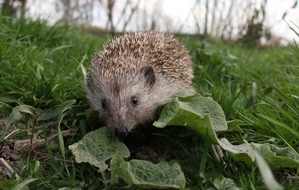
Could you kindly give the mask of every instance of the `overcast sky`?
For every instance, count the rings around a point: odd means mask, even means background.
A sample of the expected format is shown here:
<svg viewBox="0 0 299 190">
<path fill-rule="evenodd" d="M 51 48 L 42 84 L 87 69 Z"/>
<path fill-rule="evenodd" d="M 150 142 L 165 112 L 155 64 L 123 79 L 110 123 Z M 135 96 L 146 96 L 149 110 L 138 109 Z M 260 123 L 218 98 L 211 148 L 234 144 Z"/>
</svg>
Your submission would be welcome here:
<svg viewBox="0 0 299 190">
<path fill-rule="evenodd" d="M 193 15 L 189 15 L 196 1 L 197 0 L 146 0 L 146 6 L 143 6 L 144 0 L 142 0 L 139 6 L 145 8 L 149 14 L 158 12 L 157 8 L 162 11 L 164 16 L 167 17 L 168 21 L 172 23 L 172 27 L 176 30 L 180 26 L 180 31 L 185 32 L 196 32 L 195 19 Z M 294 40 L 298 41 L 298 37 L 290 30 L 286 21 L 291 24 L 292 22 L 299 26 L 299 6 L 292 10 L 291 8 L 295 1 L 296 0 L 268 0 L 266 11 L 266 23 L 270 28 L 273 34 L 279 37 L 285 38 L 289 40 Z M 40 1 L 32 0 L 28 0 L 28 5 L 32 4 L 35 6 L 31 6 L 28 15 L 34 17 L 38 17 L 50 20 L 54 22 L 62 16 L 62 14 L 55 11 L 55 0 Z M 107 20 L 107 15 L 106 17 L 105 11 L 98 11 L 93 14 L 94 18 L 93 25 L 99 26 L 104 28 Z M 118 17 L 117 15 L 122 7 L 122 4 L 117 4 L 114 10 L 116 12 L 115 19 L 116 21 Z M 284 21 L 281 16 L 286 12 L 284 11 L 289 11 Z M 200 10 L 198 10 L 197 14 L 205 14 Z M 134 30 L 133 22 L 129 29 Z M 159 6 L 155 6 L 158 2 Z M 163 30 L 163 26 L 159 28 Z M 159 23 L 162 25 L 165 23 Z M 121 2 L 125 2 L 124 0 Z"/>
<path fill-rule="evenodd" d="M 295 39 L 295 34 L 290 30 L 286 22 L 282 18 L 283 14 L 288 10 L 288 14 L 285 18 L 286 21 L 296 23 L 299 27 L 299 7 L 292 9 L 291 8 L 295 1 L 296 0 L 268 0 L 266 8 L 266 24 L 271 27 L 271 31 L 277 36 L 284 37 L 290 40 Z M 163 4 L 163 10 L 165 10 L 170 17 L 175 19 L 184 20 L 190 12 L 195 0 L 165 0 Z M 193 17 L 190 17 L 188 22 L 185 23 L 186 28 L 193 28 L 194 24 Z"/>
</svg>

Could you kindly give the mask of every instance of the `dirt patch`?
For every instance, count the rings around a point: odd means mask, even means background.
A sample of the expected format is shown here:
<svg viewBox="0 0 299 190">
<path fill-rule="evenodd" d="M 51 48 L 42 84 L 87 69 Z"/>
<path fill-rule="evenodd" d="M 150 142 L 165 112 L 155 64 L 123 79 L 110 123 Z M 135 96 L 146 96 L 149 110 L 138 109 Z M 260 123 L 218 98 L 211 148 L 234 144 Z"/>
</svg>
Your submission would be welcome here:
<svg viewBox="0 0 299 190">
<path fill-rule="evenodd" d="M 0 175 L 4 178 L 8 177 L 15 173 L 12 166 L 18 167 L 20 164 L 20 157 L 21 155 L 30 157 L 30 159 L 39 160 L 45 160 L 49 158 L 49 157 L 45 149 L 46 143 L 50 143 L 53 141 L 58 139 L 57 129 L 55 134 L 54 134 L 45 139 L 31 139 L 17 140 L 13 140 L 9 139 L 10 135 L 19 130 L 17 128 L 11 128 L 7 130 L 2 130 L 6 132 L 4 133 L 0 143 Z M 71 130 L 66 130 L 62 131 L 63 138 L 69 137 L 74 135 Z M 0 118 L 0 125 L 2 129 L 6 126 L 7 118 Z"/>
</svg>

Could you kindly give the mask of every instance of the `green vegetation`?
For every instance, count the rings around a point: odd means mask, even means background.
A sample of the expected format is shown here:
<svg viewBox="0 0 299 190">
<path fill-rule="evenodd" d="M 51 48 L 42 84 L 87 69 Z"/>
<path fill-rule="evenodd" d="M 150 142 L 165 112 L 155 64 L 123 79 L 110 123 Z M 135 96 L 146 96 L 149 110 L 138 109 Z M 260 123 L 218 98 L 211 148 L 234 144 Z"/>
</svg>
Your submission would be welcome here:
<svg viewBox="0 0 299 190">
<path fill-rule="evenodd" d="M 11 165 L 11 171 L 5 172 L 1 167 L 0 187 L 8 189 L 19 189 L 26 186 L 32 189 L 57 189 L 61 188 L 78 189 L 117 189 L 122 188 L 135 189 L 139 187 L 182 187 L 183 183 L 166 185 L 161 183 L 164 178 L 155 185 L 146 183 L 143 179 L 129 178 L 128 173 L 136 175 L 133 170 L 135 165 L 141 168 L 157 168 L 154 164 L 135 161 L 141 151 L 129 146 L 131 153 L 130 160 L 125 161 L 121 158 L 110 156 L 112 160 L 100 164 L 106 167 L 100 171 L 96 165 L 87 163 L 77 163 L 75 159 L 76 154 L 69 149 L 82 139 L 85 134 L 101 125 L 94 122 L 93 113 L 86 101 L 84 90 L 84 77 L 94 52 L 101 48 L 107 37 L 90 36 L 60 24 L 49 27 L 44 22 L 0 17 L 0 121 L 1 133 L 0 137 L 1 157 Z M 204 188 L 225 189 L 233 188 L 254 189 L 263 189 L 272 184 L 271 188 L 280 188 L 272 181 L 264 177 L 270 166 L 277 182 L 287 189 L 298 189 L 297 165 L 299 152 L 299 50 L 296 46 L 259 49 L 244 48 L 240 45 L 209 44 L 194 37 L 182 37 L 181 39 L 190 51 L 194 60 L 194 85 L 201 96 L 213 98 L 222 108 L 228 127 L 224 132 L 217 128 L 209 131 L 207 137 L 202 133 L 197 133 L 195 123 L 190 122 L 192 129 L 178 126 L 159 129 L 152 136 L 151 142 L 141 143 L 143 149 L 151 149 L 147 152 L 154 152 L 154 156 L 144 155 L 142 160 L 158 163 L 165 161 L 171 164 L 166 166 L 163 175 L 175 178 L 184 173 L 186 186 L 192 189 Z M 247 156 L 236 156 L 223 146 L 214 145 L 220 139 L 227 139 L 233 147 L 247 142 L 257 149 L 254 153 L 258 162 L 249 164 Z M 173 167 L 179 174 L 178 176 L 166 175 Z M 183 116 L 179 116 L 173 124 L 180 124 L 179 122 L 186 112 L 180 112 Z M 209 137 L 217 131 L 217 137 Z"/>
</svg>

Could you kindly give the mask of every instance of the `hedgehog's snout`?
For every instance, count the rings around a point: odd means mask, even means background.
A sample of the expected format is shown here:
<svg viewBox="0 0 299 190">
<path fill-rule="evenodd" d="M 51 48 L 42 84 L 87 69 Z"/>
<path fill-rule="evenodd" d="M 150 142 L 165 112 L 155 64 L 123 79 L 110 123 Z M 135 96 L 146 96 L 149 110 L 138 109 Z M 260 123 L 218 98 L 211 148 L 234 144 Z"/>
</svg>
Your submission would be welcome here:
<svg viewBox="0 0 299 190">
<path fill-rule="evenodd" d="M 117 137 L 122 138 L 126 137 L 129 132 L 128 127 L 127 125 L 122 125 L 120 126 L 115 128 L 114 133 Z"/>
</svg>

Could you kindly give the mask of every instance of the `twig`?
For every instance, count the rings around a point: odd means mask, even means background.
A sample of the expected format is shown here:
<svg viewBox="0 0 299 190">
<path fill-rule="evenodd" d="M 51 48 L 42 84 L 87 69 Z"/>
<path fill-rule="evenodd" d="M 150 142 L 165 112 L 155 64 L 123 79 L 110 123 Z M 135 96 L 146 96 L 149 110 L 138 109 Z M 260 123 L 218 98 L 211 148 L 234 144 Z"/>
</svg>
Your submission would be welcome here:
<svg viewBox="0 0 299 190">
<path fill-rule="evenodd" d="M 20 178 L 20 176 L 15 172 L 13 168 L 11 168 L 9 164 L 6 162 L 4 158 L 0 158 L 0 162 L 7 170 L 13 174 L 14 173 L 16 177 L 17 180 L 21 179 Z"/>
<path fill-rule="evenodd" d="M 299 177 L 297 176 L 287 176 L 287 180 L 288 179 L 292 181 L 298 181 L 299 179 Z"/>
<path fill-rule="evenodd" d="M 49 142 L 57 138 L 58 138 L 58 134 L 55 134 L 47 138 L 47 140 L 44 139 L 32 140 L 32 145 L 31 142 L 30 144 L 31 140 L 17 140 L 13 143 L 15 143 L 14 148 L 15 151 L 20 152 L 26 151 L 30 151 L 30 145 L 34 151 L 34 149 L 38 149 L 42 147 L 47 143 L 45 142 Z M 62 131 L 62 136 L 65 137 L 72 136 L 73 134 L 74 133 L 70 130 L 66 130 Z"/>
<path fill-rule="evenodd" d="M 72 163 L 74 163 L 74 161 L 69 160 L 65 160 L 58 158 L 54 157 L 54 160 L 61 162 Z"/>
<path fill-rule="evenodd" d="M 20 129 L 17 129 L 13 131 L 4 137 L 4 141 L 5 140 L 7 139 L 15 133 L 20 131 Z"/>
</svg>

